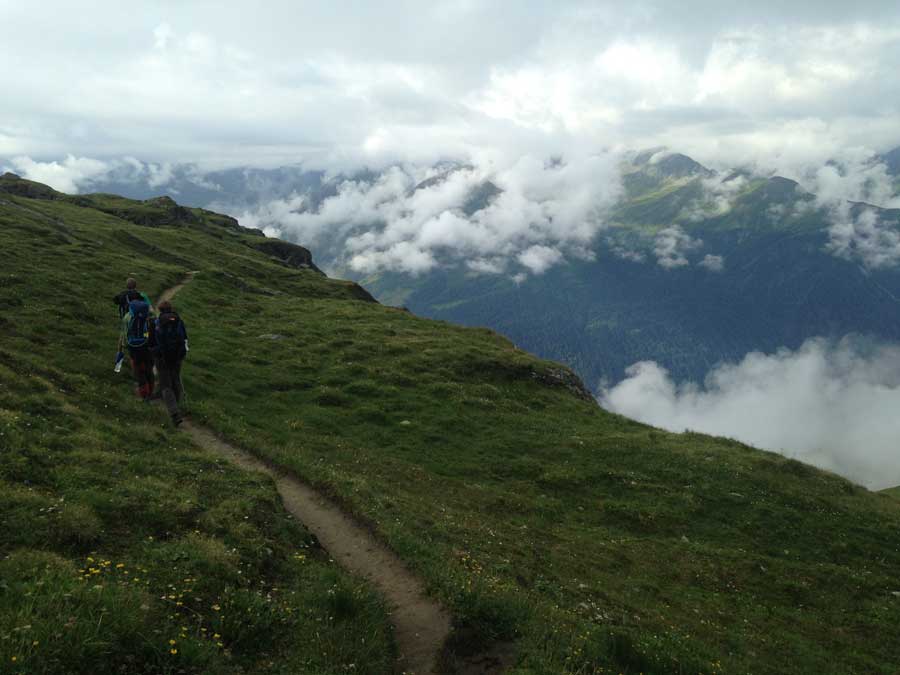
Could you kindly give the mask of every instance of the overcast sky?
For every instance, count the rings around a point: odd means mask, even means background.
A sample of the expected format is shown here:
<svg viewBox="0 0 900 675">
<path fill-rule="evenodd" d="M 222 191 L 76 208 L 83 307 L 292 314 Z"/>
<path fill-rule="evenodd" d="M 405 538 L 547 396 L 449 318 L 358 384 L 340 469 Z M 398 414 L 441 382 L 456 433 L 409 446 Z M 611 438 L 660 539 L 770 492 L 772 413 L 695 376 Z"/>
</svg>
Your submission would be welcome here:
<svg viewBox="0 0 900 675">
<path fill-rule="evenodd" d="M 0 79 L 0 158 L 52 159 L 134 157 L 147 161 L 200 162 L 207 166 L 274 165 L 301 161 L 334 167 L 467 157 L 564 154 L 570 150 L 670 145 L 711 165 L 759 160 L 782 169 L 850 151 L 884 150 L 900 144 L 900 5 L 896 2 L 758 1 L 751 3 L 694 2 L 591 2 L 464 0 L 421 2 L 328 2 L 268 1 L 259 5 L 197 1 L 73 2 L 0 0 L 0 43 L 4 48 Z"/>
</svg>

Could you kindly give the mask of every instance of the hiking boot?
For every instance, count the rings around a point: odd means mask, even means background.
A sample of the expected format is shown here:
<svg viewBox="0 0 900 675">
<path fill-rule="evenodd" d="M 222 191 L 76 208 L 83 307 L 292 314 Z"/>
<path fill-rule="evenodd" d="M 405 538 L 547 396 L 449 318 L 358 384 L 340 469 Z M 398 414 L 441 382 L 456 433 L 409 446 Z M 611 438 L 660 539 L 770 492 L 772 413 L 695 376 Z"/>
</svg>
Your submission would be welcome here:
<svg viewBox="0 0 900 675">
<path fill-rule="evenodd" d="M 172 423 L 174 427 L 178 427 L 182 424 L 183 420 L 183 418 L 179 415 L 178 415 L 171 418 Z"/>
</svg>

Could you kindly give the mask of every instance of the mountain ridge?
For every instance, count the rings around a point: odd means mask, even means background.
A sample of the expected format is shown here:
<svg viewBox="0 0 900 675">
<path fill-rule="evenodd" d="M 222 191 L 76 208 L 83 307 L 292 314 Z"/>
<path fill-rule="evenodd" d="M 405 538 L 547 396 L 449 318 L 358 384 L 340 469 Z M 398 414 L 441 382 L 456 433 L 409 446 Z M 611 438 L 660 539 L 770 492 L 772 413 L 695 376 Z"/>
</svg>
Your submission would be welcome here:
<svg viewBox="0 0 900 675">
<path fill-rule="evenodd" d="M 859 332 L 883 339 L 900 339 L 892 297 L 900 297 L 900 277 L 895 266 L 876 259 L 874 267 L 860 257 L 877 238 L 858 222 L 867 211 L 887 233 L 900 230 L 900 212 L 860 202 L 848 202 L 843 226 L 850 242 L 835 244 L 835 212 L 793 180 L 780 176 L 756 176 L 747 171 L 719 172 L 713 180 L 705 166 L 678 155 L 671 176 L 656 169 L 648 175 L 640 169 L 663 151 L 656 149 L 638 155 L 624 199 L 609 212 L 609 227 L 601 228 L 589 249 L 593 261 L 571 260 L 516 284 L 504 275 L 474 274 L 458 265 L 441 267 L 419 277 L 388 270 L 369 275 L 338 267 L 371 288 L 377 298 L 403 305 L 426 316 L 499 329 L 524 348 L 571 365 L 596 392 L 600 382 L 621 380 L 628 365 L 651 359 L 669 370 L 675 378 L 701 381 L 716 363 L 738 361 L 751 351 L 773 352 L 782 347 L 795 349 L 811 337 L 838 337 Z M 644 307 L 643 316 L 628 308 Z"/>
</svg>

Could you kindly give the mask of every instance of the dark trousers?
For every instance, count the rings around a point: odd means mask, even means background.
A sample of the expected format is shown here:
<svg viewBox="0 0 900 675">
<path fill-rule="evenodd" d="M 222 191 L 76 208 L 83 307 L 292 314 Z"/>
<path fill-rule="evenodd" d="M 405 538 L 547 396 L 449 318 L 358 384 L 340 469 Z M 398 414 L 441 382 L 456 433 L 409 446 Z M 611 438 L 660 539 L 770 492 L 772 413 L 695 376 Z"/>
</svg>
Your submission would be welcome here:
<svg viewBox="0 0 900 675">
<path fill-rule="evenodd" d="M 130 347 L 128 348 L 132 369 L 137 385 L 137 393 L 141 398 L 146 399 L 150 397 L 153 391 L 154 386 L 153 359 L 148 347 Z"/>
<path fill-rule="evenodd" d="M 159 357 L 156 360 L 156 366 L 159 377 L 159 382 L 160 392 L 170 417 L 174 420 L 180 418 L 178 404 L 181 400 L 183 393 L 183 389 L 180 376 L 181 364 L 181 360 L 167 361 L 165 358 Z"/>
</svg>

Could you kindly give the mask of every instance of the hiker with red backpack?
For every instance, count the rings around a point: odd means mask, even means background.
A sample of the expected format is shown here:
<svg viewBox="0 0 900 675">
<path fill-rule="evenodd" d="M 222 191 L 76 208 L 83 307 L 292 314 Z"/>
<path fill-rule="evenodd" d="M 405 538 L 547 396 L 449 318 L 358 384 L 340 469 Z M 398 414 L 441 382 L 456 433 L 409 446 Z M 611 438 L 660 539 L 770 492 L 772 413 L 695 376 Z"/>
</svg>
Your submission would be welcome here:
<svg viewBox="0 0 900 675">
<path fill-rule="evenodd" d="M 123 355 L 126 347 L 130 358 L 132 369 L 137 385 L 137 393 L 145 401 L 149 400 L 154 388 L 153 360 L 149 347 L 150 326 L 152 318 L 152 306 L 147 296 L 136 290 L 136 281 L 130 277 L 127 282 L 128 288 L 116 298 L 119 303 L 121 319 L 121 331 L 119 341 L 119 353 Z M 117 370 L 121 360 L 117 356 Z"/>
<path fill-rule="evenodd" d="M 158 306 L 159 316 L 151 325 L 148 343 L 158 372 L 160 393 L 172 421 L 176 427 L 181 424 L 182 420 L 178 405 L 183 395 L 183 388 L 180 375 L 181 365 L 189 349 L 187 332 L 184 323 L 168 301 L 163 301 Z"/>
</svg>

